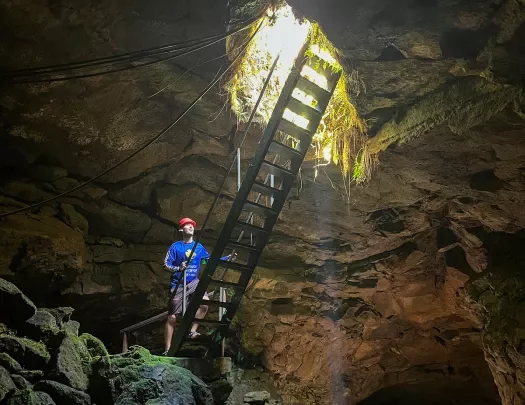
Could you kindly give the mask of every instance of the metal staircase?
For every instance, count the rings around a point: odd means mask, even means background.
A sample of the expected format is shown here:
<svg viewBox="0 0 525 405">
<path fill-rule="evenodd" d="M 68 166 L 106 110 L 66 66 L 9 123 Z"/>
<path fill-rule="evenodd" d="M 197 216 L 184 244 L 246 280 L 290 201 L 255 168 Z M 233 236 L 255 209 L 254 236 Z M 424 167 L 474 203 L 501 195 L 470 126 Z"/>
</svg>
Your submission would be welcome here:
<svg viewBox="0 0 525 405">
<path fill-rule="evenodd" d="M 256 153 L 251 162 L 244 180 L 237 195 L 195 292 L 175 333 L 169 354 L 174 357 L 185 342 L 192 342 L 188 334 L 194 322 L 212 327 L 215 331 L 207 339 L 194 339 L 200 344 L 206 344 L 209 355 L 223 340 L 235 314 L 291 188 L 294 184 L 296 177 L 340 77 L 341 71 L 335 71 L 324 61 L 316 56 L 306 56 L 307 44 L 301 51 L 279 97 Z M 195 319 L 195 314 L 201 305 L 223 307 L 221 320 Z M 220 287 L 229 291 L 230 300 L 226 302 L 202 300 L 203 295 L 210 288 Z M 236 251 L 238 258 L 235 262 L 223 261 L 221 257 Z"/>
</svg>

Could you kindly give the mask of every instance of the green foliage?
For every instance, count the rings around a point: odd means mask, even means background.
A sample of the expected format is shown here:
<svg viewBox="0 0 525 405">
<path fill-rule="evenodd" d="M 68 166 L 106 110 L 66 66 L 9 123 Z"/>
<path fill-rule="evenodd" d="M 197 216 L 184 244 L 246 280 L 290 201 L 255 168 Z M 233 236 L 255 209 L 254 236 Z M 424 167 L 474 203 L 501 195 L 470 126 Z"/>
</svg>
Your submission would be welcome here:
<svg viewBox="0 0 525 405">
<path fill-rule="evenodd" d="M 486 121 L 510 105 L 517 104 L 523 104 L 523 90 L 514 86 L 496 83 L 479 77 L 472 76 L 463 78 L 453 83 L 446 84 L 422 100 L 411 107 L 399 118 L 391 120 L 384 125 L 376 136 L 368 140 L 365 151 L 359 157 L 359 161 L 357 165 L 363 169 L 353 175 L 359 183 L 370 179 L 372 171 L 378 160 L 377 156 L 391 145 L 405 143 L 440 125 L 447 124 L 453 132 L 460 133 Z"/>
<path fill-rule="evenodd" d="M 349 89 L 357 86 L 351 81 L 357 76 L 347 74 L 338 52 L 334 46 L 327 38 L 317 23 L 310 23 L 309 44 L 306 50 L 306 56 L 315 61 L 313 67 L 327 69 L 328 67 L 334 72 L 342 72 L 342 76 L 338 83 L 314 138 L 315 153 L 318 160 L 325 159 L 328 149 L 330 157 L 340 167 L 344 178 L 348 178 L 352 170 L 358 151 L 362 149 L 365 140 L 366 126 L 359 116 L 350 98 Z M 265 54 L 256 50 L 257 42 L 252 40 L 246 52 L 240 59 L 234 69 L 234 73 L 225 87 L 229 94 L 231 106 L 240 121 L 247 121 L 253 105 L 253 88 L 247 84 L 254 82 L 254 77 L 259 77 L 269 71 L 273 61 Z M 258 121 L 265 125 L 271 115 L 279 96 L 283 84 L 276 81 L 270 81 L 266 94 L 258 110 Z M 228 51 L 240 48 L 254 34 L 257 24 L 251 29 L 233 37 L 228 44 Z M 316 57 L 313 49 L 314 45 L 327 52 L 335 60 L 329 61 Z"/>
<path fill-rule="evenodd" d="M 88 333 L 83 333 L 79 338 L 85 345 L 89 353 L 92 358 L 104 356 L 108 356 L 109 353 L 104 345 L 101 340 L 92 335 Z"/>
</svg>

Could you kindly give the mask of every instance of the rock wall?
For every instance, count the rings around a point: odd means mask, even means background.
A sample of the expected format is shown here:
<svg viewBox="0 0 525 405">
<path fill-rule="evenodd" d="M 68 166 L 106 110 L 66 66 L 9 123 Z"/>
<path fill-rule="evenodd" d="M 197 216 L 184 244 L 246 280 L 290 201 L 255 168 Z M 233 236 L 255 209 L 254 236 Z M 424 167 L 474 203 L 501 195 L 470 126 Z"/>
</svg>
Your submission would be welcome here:
<svg viewBox="0 0 525 405">
<path fill-rule="evenodd" d="M 525 285 L 523 277 L 524 255 L 522 246 L 525 239 L 525 234 L 521 230 L 518 234 L 511 235 L 500 233 L 489 235 L 480 234 L 489 254 L 489 273 L 471 283 L 469 292 L 475 306 L 484 321 L 483 334 L 483 345 L 486 359 L 494 376 L 495 381 L 499 389 L 503 404 L 520 404 L 525 402 L 525 332 L 523 318 L 524 314 L 523 299 L 525 292 Z"/>
<path fill-rule="evenodd" d="M 73 305 L 86 328 L 100 332 L 107 342 L 118 340 L 118 329 L 163 311 L 166 303 L 169 274 L 162 266 L 169 245 L 179 238 L 175 225 L 182 216 L 190 215 L 200 222 L 204 219 L 214 191 L 220 185 L 222 168 L 203 158 L 199 158 L 197 163 L 184 166 L 185 170 L 154 172 L 157 181 L 145 190 L 142 181 L 133 182 L 121 189 L 108 190 L 98 186 L 93 186 L 27 215 L 16 215 L 3 221 L 0 228 L 0 275 L 14 282 L 33 296 L 40 305 L 67 304 Z M 79 182 L 60 167 L 39 165 L 37 171 L 26 176 L 20 171 L 3 184 L 0 204 L 2 212 L 58 194 L 65 187 Z M 216 230 L 219 219 L 224 216 L 229 199 L 226 195 L 219 203 L 217 212 L 211 217 L 210 226 Z M 128 205 L 121 204 L 117 195 L 128 194 Z M 101 325 L 108 321 L 115 323 L 111 331 Z M 196 166 L 206 161 L 210 171 L 215 168 L 211 175 L 205 171 L 205 165 Z M 142 194 L 134 200 L 129 194 Z"/>
</svg>

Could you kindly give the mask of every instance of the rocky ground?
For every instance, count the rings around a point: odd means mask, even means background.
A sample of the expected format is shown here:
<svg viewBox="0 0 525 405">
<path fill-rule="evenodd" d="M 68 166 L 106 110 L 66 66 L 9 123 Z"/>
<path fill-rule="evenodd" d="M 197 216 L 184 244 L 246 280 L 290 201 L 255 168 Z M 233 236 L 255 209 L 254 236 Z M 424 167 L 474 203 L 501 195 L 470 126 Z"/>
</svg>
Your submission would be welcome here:
<svg viewBox="0 0 525 405">
<path fill-rule="evenodd" d="M 18 288 L 4 279 L 0 279 L 0 403 L 7 405 L 84 405 L 106 404 L 133 405 L 146 404 L 216 405 L 223 404 L 231 390 L 231 385 L 224 380 L 214 379 L 209 386 L 186 369 L 178 366 L 176 359 L 154 356 L 145 349 L 134 345 L 127 354 L 110 356 L 104 345 L 98 338 L 86 333 L 79 335 L 80 323 L 71 319 L 73 308 L 65 307 L 51 309 L 37 308 Z"/>
<path fill-rule="evenodd" d="M 315 180 L 311 162 L 304 163 L 302 189 L 291 197 L 279 221 L 236 322 L 229 345 L 239 364 L 263 366 L 286 404 L 378 403 L 388 396 L 417 404 L 423 393 L 437 401 L 457 400 L 461 403 L 519 405 L 525 402 L 524 296 L 525 144 L 522 96 L 524 1 L 351 1 L 311 1 L 291 2 L 301 12 L 319 21 L 357 76 L 352 94 L 379 148 L 393 144 L 380 157 L 380 165 L 369 184 L 352 188 L 350 202 L 344 198 L 338 169 L 328 165 Z M 0 223 L 0 275 L 20 286 L 39 307 L 72 306 L 83 330 L 100 337 L 114 353 L 120 347 L 119 329 L 165 310 L 167 274 L 161 267 L 165 252 L 176 236 L 175 225 L 180 217 L 189 215 L 201 223 L 233 154 L 232 120 L 223 100 L 216 93 L 207 96 L 177 128 L 145 153 L 90 187 L 28 214 L 12 216 Z M 181 111 L 214 74 L 218 61 L 207 64 L 197 73 L 178 77 L 196 58 L 147 70 L 67 83 L 1 88 L 0 207 L 1 213 L 58 194 L 124 157 Z M 113 1 L 75 5 L 0 0 L 1 61 L 12 68 L 105 55 L 217 32 L 227 17 L 226 5 L 219 1 L 157 2 L 155 8 Z M 205 244 L 211 247 L 236 189 L 233 175 L 206 234 Z M 254 128 L 243 151 L 243 168 L 253 152 L 260 132 Z M 160 335 L 141 334 L 133 338 L 150 348 L 160 341 Z M 203 56 L 201 60 L 222 54 L 221 47 Z"/>
</svg>

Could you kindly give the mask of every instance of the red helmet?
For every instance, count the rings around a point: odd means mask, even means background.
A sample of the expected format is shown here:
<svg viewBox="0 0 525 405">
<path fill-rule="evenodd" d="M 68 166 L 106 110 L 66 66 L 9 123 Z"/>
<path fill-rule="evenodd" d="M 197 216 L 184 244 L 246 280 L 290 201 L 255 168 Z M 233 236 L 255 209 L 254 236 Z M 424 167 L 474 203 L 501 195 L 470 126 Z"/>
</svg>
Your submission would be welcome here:
<svg viewBox="0 0 525 405">
<path fill-rule="evenodd" d="M 196 226 L 196 222 L 190 218 L 182 218 L 179 222 L 179 228 L 181 228 L 185 226 L 185 225 L 189 223 L 190 225 L 191 223 L 194 228 Z"/>
</svg>

